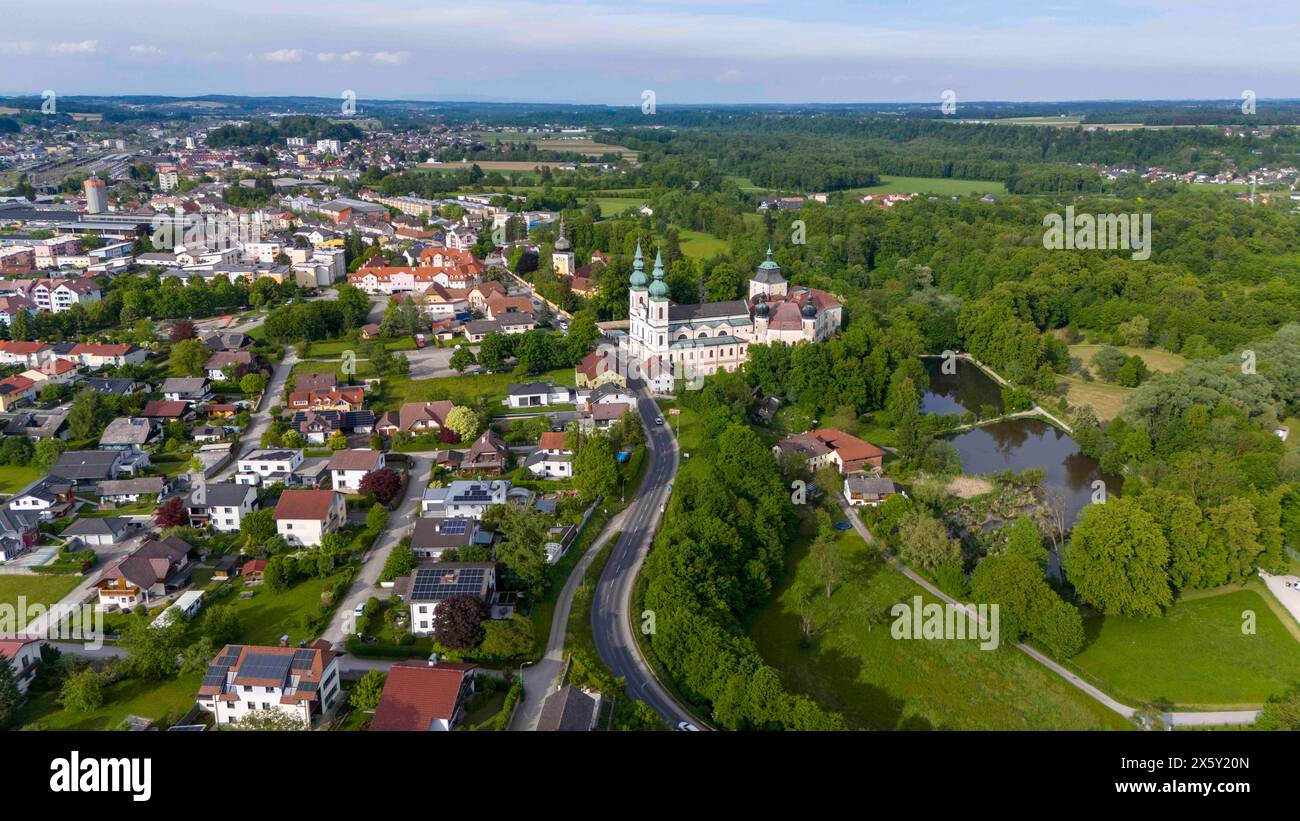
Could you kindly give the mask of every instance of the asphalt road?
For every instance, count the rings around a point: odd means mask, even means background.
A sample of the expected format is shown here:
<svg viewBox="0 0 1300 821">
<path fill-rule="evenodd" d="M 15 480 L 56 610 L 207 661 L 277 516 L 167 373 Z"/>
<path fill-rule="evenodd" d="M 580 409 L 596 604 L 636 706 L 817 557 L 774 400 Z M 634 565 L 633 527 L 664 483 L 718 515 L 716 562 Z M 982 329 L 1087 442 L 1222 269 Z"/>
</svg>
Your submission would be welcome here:
<svg viewBox="0 0 1300 821">
<path fill-rule="evenodd" d="M 678 469 L 678 447 L 669 425 L 658 426 L 653 423 L 660 412 L 644 385 L 637 385 L 638 409 L 647 428 L 650 463 L 636 496 L 625 512 L 623 529 L 597 585 L 592 611 L 593 633 L 600 657 L 615 677 L 624 678 L 628 695 L 644 702 L 658 713 L 669 727 L 688 721 L 704 728 L 703 724 L 682 707 L 656 678 L 640 653 L 628 614 L 635 580 L 648 552 L 668 495 L 667 489 Z M 643 614 L 637 613 L 634 619 L 640 630 Z"/>
</svg>

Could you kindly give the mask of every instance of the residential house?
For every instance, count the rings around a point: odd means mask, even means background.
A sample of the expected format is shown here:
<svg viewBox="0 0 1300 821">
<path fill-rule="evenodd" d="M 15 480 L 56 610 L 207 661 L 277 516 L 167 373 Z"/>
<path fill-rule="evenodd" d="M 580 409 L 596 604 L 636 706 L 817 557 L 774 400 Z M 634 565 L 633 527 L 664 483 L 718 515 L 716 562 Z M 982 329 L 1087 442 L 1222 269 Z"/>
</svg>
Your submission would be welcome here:
<svg viewBox="0 0 1300 821">
<path fill-rule="evenodd" d="M 0 506 L 0 563 L 11 561 L 29 550 L 39 537 L 38 521 L 39 517 L 37 513 L 27 512 Z"/>
<path fill-rule="evenodd" d="M 101 503 L 133 503 L 143 501 L 155 504 L 160 503 L 169 489 L 169 483 L 165 476 L 144 476 L 142 477 L 119 480 L 104 480 L 99 482 L 97 489 Z"/>
<path fill-rule="evenodd" d="M 880 505 L 890 497 L 898 494 L 907 495 L 888 477 L 873 477 L 860 474 L 854 474 L 845 478 L 843 493 L 849 505 L 854 506 L 869 506 L 874 507 Z"/>
<path fill-rule="evenodd" d="M 444 487 L 432 487 L 425 490 L 422 499 L 422 514 L 451 518 L 462 517 L 480 519 L 489 508 L 506 502 L 512 484 L 508 480 L 490 481 L 457 480 Z"/>
<path fill-rule="evenodd" d="M 100 576 L 96 586 L 100 605 L 105 607 L 132 608 L 140 604 L 149 605 L 156 599 L 167 595 L 188 584 L 192 565 L 189 555 L 193 547 L 175 536 L 147 542 L 126 556 L 112 562 Z"/>
<path fill-rule="evenodd" d="M 321 391 L 293 391 L 288 396 L 288 408 L 293 411 L 320 411 L 329 410 L 345 412 L 362 410 L 365 403 L 364 389 L 358 387 L 344 387 Z"/>
<path fill-rule="evenodd" d="M 475 519 L 458 517 L 452 518 L 419 517 L 411 534 L 411 547 L 416 558 L 437 560 L 448 550 L 462 548 L 491 541 L 491 534 L 483 532 Z M 486 539 L 478 539 L 481 532 Z"/>
<path fill-rule="evenodd" d="M 508 465 L 509 457 L 508 447 L 495 431 L 489 427 L 474 443 L 462 458 L 459 469 L 463 472 L 495 475 L 504 472 Z"/>
<path fill-rule="evenodd" d="M 36 675 L 41 659 L 41 649 L 44 644 L 43 640 L 36 638 L 17 637 L 0 639 L 0 658 L 4 658 L 9 663 L 15 683 L 20 694 L 26 693 Z"/>
<path fill-rule="evenodd" d="M 4 435 L 15 436 L 25 436 L 35 441 L 46 439 L 67 439 L 66 422 L 69 411 L 58 410 L 49 412 L 19 412 L 10 419 L 4 429 Z"/>
<path fill-rule="evenodd" d="M 162 422 L 176 420 L 181 420 L 190 415 L 188 402 L 182 401 L 158 400 L 148 400 L 140 413 L 146 419 Z"/>
<path fill-rule="evenodd" d="M 237 462 L 235 481 L 240 484 L 257 485 L 267 485 L 276 483 L 289 484 L 293 482 L 293 473 L 303 462 L 303 451 L 299 449 L 257 449 L 240 458 Z"/>
<path fill-rule="evenodd" d="M 595 388 L 584 396 L 579 392 L 579 403 L 583 409 L 589 411 L 600 404 L 615 404 L 626 405 L 635 407 L 637 401 L 635 395 L 620 383 L 608 382 Z"/>
<path fill-rule="evenodd" d="M 254 342 L 253 338 L 241 332 L 233 331 L 207 333 L 199 338 L 214 352 L 227 351 L 239 351 L 251 346 Z"/>
<path fill-rule="evenodd" d="M 116 479 L 119 472 L 125 469 L 128 461 L 127 453 L 121 451 L 93 450 L 69 451 L 62 453 L 51 469 L 51 473 L 71 481 L 77 488 L 88 489 L 95 487 L 99 481 Z"/>
<path fill-rule="evenodd" d="M 404 403 L 397 412 L 389 411 L 381 415 L 375 428 L 378 433 L 390 436 L 400 432 L 408 432 L 417 434 L 441 431 L 445 426 L 447 417 L 454 406 L 450 400 Z"/>
<path fill-rule="evenodd" d="M 138 417 L 123 417 L 112 420 L 105 428 L 99 440 L 100 449 L 110 451 L 141 452 L 148 443 L 160 436 L 161 430 L 159 424 L 153 419 Z"/>
<path fill-rule="evenodd" d="M 75 494 L 74 482 L 57 475 L 49 474 L 27 489 L 16 494 L 5 503 L 5 508 L 14 511 L 36 514 L 41 520 L 51 520 L 65 516 L 74 511 L 78 503 Z"/>
<path fill-rule="evenodd" d="M 61 538 L 69 539 L 76 538 L 86 545 L 96 547 L 108 547 L 122 542 L 140 529 L 140 525 L 123 517 L 82 517 L 75 520 L 60 534 Z"/>
<path fill-rule="evenodd" d="M 295 376 L 294 392 L 326 392 L 337 388 L 337 374 L 331 373 L 300 373 Z"/>
<path fill-rule="evenodd" d="M 531 382 L 519 384 L 508 384 L 507 389 L 507 398 L 503 403 L 514 409 L 540 407 L 562 404 L 573 404 L 575 400 L 575 389 L 552 382 Z"/>
<path fill-rule="evenodd" d="M 209 526 L 220 532 L 238 532 L 244 517 L 256 509 L 258 502 L 257 490 L 251 485 L 228 482 L 213 483 L 201 482 L 192 491 L 187 500 L 187 508 L 191 527 L 199 528 Z"/>
<path fill-rule="evenodd" d="M 815 471 L 826 465 L 834 465 L 840 474 L 848 474 L 882 467 L 884 452 L 879 448 L 865 441 L 833 428 L 823 428 L 789 437 L 778 442 L 772 449 L 775 456 L 780 457 L 782 453 L 794 453 L 804 458 L 811 470 Z"/>
<path fill-rule="evenodd" d="M 404 577 L 395 587 L 395 592 L 408 602 L 411 610 L 410 628 L 413 635 L 421 636 L 433 634 L 436 610 L 442 602 L 453 597 L 470 596 L 478 600 L 486 607 L 494 604 L 496 587 L 495 563 L 439 562 L 417 566 L 410 576 Z"/>
<path fill-rule="evenodd" d="M 233 724 L 248 715 L 272 710 L 298 718 L 307 728 L 331 713 L 342 695 L 337 654 L 331 651 L 327 642 L 319 641 L 306 648 L 226 645 L 210 663 L 195 699 L 201 708 L 211 713 L 217 726 Z"/>
<path fill-rule="evenodd" d="M 80 383 L 85 387 L 101 394 L 120 396 L 138 392 L 148 392 L 152 389 L 147 383 L 127 378 L 88 377 Z"/>
<path fill-rule="evenodd" d="M 542 434 L 538 449 L 528 456 L 524 464 L 527 469 L 535 475 L 542 478 L 569 478 L 573 476 L 573 452 L 565 447 L 565 432 L 547 432 Z"/>
<path fill-rule="evenodd" d="M 585 732 L 594 730 L 600 710 L 601 697 L 598 692 L 582 690 L 572 685 L 563 685 L 546 697 L 535 730 L 540 731 L 570 731 Z"/>
<path fill-rule="evenodd" d="M 383 691 L 370 724 L 370 731 L 397 731 L 416 732 L 453 730 L 461 719 L 464 702 L 474 690 L 474 677 L 470 674 L 477 666 L 470 663 L 452 663 L 424 664 L 399 662 L 392 665 L 386 678 Z"/>
<path fill-rule="evenodd" d="M 295 489 L 282 492 L 276 507 L 274 516 L 278 533 L 292 546 L 318 547 L 326 533 L 333 532 L 346 524 L 346 507 L 344 495 L 331 490 L 311 489 Z"/>
<path fill-rule="evenodd" d="M 618 371 L 616 355 L 610 356 L 604 356 L 598 351 L 593 351 L 582 358 L 575 368 L 575 383 L 580 388 L 596 388 L 608 383 L 626 386 L 626 378 Z"/>
<path fill-rule="evenodd" d="M 168 401 L 203 402 L 209 401 L 212 397 L 212 393 L 208 379 L 203 377 L 173 377 L 165 380 L 162 385 L 160 391 Z"/>
<path fill-rule="evenodd" d="M 0 412 L 8 412 L 12 409 L 35 399 L 37 394 L 36 383 L 31 379 L 20 375 L 16 375 L 0 380 Z"/>
<path fill-rule="evenodd" d="M 220 351 L 214 353 L 205 364 L 204 368 L 209 379 L 215 381 L 227 380 L 227 371 L 236 380 L 248 373 L 256 370 L 256 360 L 253 352 L 242 350 Z"/>
<path fill-rule="evenodd" d="M 384 452 L 370 449 L 347 449 L 334 452 L 327 464 L 331 474 L 332 486 L 335 490 L 359 494 L 361 482 L 368 473 L 383 469 L 385 465 Z"/>
<path fill-rule="evenodd" d="M 326 442 L 336 430 L 346 434 L 369 433 L 374 429 L 375 419 L 373 412 L 369 410 L 348 411 L 330 410 L 309 410 L 295 412 L 290 425 L 305 437 L 308 442 L 319 444 Z"/>
<path fill-rule="evenodd" d="M 71 362 L 94 369 L 143 364 L 148 359 L 148 351 L 133 345 L 122 343 L 105 344 L 91 343 L 82 343 L 74 346 L 69 353 L 68 358 Z"/>
</svg>

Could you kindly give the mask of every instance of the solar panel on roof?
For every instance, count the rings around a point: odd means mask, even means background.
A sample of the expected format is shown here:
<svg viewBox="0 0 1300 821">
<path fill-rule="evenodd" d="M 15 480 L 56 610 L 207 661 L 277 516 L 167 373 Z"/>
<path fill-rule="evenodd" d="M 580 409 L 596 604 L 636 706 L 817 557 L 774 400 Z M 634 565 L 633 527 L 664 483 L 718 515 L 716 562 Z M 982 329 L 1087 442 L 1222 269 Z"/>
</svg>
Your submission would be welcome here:
<svg viewBox="0 0 1300 821">
<path fill-rule="evenodd" d="M 419 599 L 438 599 L 461 595 L 476 595 L 482 592 L 484 578 L 487 571 L 483 568 L 460 568 L 440 570 L 435 567 L 417 571 L 412 587 L 412 597 Z"/>
<path fill-rule="evenodd" d="M 446 535 L 462 535 L 466 532 L 467 524 L 464 520 L 445 520 L 439 528 L 439 532 Z"/>
</svg>

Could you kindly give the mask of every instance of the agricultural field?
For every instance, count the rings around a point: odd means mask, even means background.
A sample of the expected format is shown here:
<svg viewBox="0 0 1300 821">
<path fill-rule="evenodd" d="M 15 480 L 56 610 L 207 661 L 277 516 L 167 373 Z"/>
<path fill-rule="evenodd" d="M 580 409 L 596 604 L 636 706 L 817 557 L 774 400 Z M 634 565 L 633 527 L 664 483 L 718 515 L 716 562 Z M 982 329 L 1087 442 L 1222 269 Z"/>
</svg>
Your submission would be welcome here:
<svg viewBox="0 0 1300 821">
<path fill-rule="evenodd" d="M 944 196 L 961 196 L 1006 193 L 1005 184 L 1001 182 L 957 179 L 893 176 L 882 176 L 879 185 L 848 189 L 846 193 L 858 195 L 896 193 L 914 193 Z"/>
<path fill-rule="evenodd" d="M 704 232 L 691 230 L 681 230 L 679 234 L 681 251 L 687 256 L 698 259 L 707 259 L 726 252 L 730 247 L 729 242 L 712 234 Z"/>
<path fill-rule="evenodd" d="M 56 603 L 73 590 L 82 580 L 80 576 L 72 575 L 7 575 L 0 575 L 0 606 L 9 606 L 16 607 L 20 596 L 25 597 L 28 603 L 52 604 Z"/>
<path fill-rule="evenodd" d="M 595 197 L 594 200 L 601 209 L 601 217 L 606 218 L 620 215 L 630 208 L 638 208 L 646 203 L 645 199 L 630 197 Z"/>
<path fill-rule="evenodd" d="M 1182 356 L 1163 349 L 1125 346 L 1115 346 L 1127 356 L 1137 355 L 1142 358 L 1149 370 L 1164 373 L 1169 373 L 1179 370 L 1185 366 L 1187 360 Z M 1069 346 L 1069 356 L 1080 358 L 1085 365 L 1090 365 L 1093 357 L 1104 345 L 1093 343 L 1077 343 Z"/>
</svg>

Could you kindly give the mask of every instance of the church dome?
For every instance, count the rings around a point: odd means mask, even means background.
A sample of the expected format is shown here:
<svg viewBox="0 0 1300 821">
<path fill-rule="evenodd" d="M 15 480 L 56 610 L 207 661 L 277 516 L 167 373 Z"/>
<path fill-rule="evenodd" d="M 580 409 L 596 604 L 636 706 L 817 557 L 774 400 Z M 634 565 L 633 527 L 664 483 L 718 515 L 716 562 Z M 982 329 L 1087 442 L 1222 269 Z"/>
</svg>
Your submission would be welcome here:
<svg viewBox="0 0 1300 821">
<path fill-rule="evenodd" d="M 810 297 L 804 305 L 801 312 L 803 317 L 808 319 L 815 318 L 817 314 L 817 310 Z"/>
<path fill-rule="evenodd" d="M 649 289 L 650 296 L 663 298 L 667 296 L 668 290 L 666 283 L 664 281 L 664 274 L 661 253 L 657 252 L 652 274 L 653 280 Z"/>
<path fill-rule="evenodd" d="M 647 284 L 647 279 L 644 270 L 644 261 L 640 244 L 638 243 L 636 249 L 633 265 L 633 272 L 630 279 L 630 286 L 633 288 L 644 288 Z"/>
<path fill-rule="evenodd" d="M 751 279 L 762 284 L 776 284 L 785 282 L 780 266 L 773 260 L 771 247 L 767 251 L 766 259 L 755 268 Z"/>
<path fill-rule="evenodd" d="M 770 309 L 766 301 L 761 300 L 756 303 L 754 309 L 755 317 L 762 317 L 766 318 L 770 314 Z"/>
</svg>

